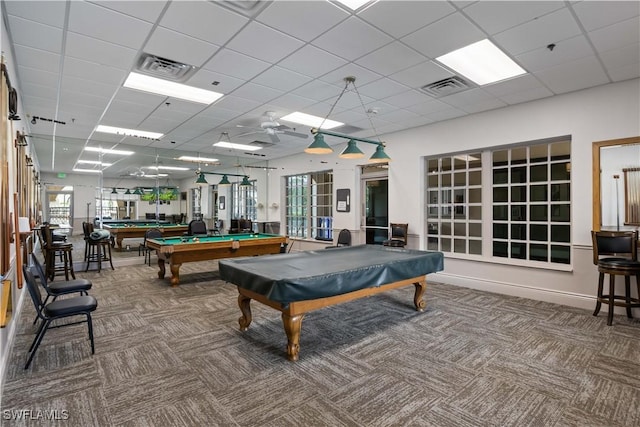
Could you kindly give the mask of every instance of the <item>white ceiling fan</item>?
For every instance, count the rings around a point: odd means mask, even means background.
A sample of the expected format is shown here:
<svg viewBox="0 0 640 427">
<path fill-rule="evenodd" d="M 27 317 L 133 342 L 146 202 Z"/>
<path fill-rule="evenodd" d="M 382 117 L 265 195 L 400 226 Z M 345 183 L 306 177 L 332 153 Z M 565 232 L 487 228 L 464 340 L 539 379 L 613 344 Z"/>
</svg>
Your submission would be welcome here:
<svg viewBox="0 0 640 427">
<path fill-rule="evenodd" d="M 264 115 L 268 120 L 261 122 L 260 128 L 250 127 L 242 125 L 237 125 L 237 127 L 253 129 L 255 130 L 235 136 L 239 137 L 245 136 L 257 133 L 266 133 L 274 144 L 280 142 L 279 134 L 283 134 L 300 138 L 306 138 L 309 136 L 303 133 L 297 132 L 293 129 L 276 121 L 275 117 L 275 113 L 271 111 L 267 111 Z"/>
</svg>

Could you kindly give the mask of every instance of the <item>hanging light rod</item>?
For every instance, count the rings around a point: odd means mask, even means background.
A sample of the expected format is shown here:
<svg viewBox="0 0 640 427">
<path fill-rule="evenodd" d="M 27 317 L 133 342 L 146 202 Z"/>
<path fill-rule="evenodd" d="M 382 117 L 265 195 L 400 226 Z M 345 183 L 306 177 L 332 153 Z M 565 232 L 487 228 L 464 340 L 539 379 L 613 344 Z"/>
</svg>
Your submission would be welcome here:
<svg viewBox="0 0 640 427">
<path fill-rule="evenodd" d="M 339 156 L 340 158 L 349 159 L 355 159 L 364 157 L 364 153 L 357 147 L 356 141 L 377 145 L 376 150 L 369 160 L 369 163 L 385 163 L 391 160 L 384 150 L 384 142 L 354 137 L 326 130 L 321 130 L 338 103 L 351 84 L 371 125 L 374 134 L 378 137 L 378 133 L 376 130 L 370 115 L 370 111 L 366 109 L 355 83 L 356 78 L 353 76 L 348 76 L 343 79 L 345 83 L 344 87 L 338 97 L 337 97 L 328 113 L 319 126 L 311 128 L 311 133 L 314 134 L 314 140 L 304 151 L 310 154 L 325 154 L 332 153 L 333 149 L 324 141 L 324 135 L 347 139 L 348 141 L 347 146 Z"/>
<path fill-rule="evenodd" d="M 217 184 L 220 186 L 227 186 L 232 185 L 228 178 L 228 176 L 238 177 L 242 177 L 242 182 L 241 180 L 240 186 L 252 186 L 247 175 L 234 174 L 228 173 L 222 173 L 203 171 L 199 169 L 195 171 L 197 176 L 195 183 L 203 185 L 209 184 L 205 177 L 205 174 L 222 176 L 221 181 Z"/>
<path fill-rule="evenodd" d="M 369 158 L 369 163 L 385 163 L 392 160 L 384 150 L 385 146 L 383 142 L 362 138 L 354 137 L 330 131 L 320 130 L 316 128 L 312 128 L 311 133 L 315 135 L 314 140 L 310 146 L 305 149 L 305 152 L 312 154 L 327 154 L 334 151 L 324 140 L 323 135 L 327 135 L 347 139 L 348 144 L 344 151 L 340 154 L 340 158 L 353 159 L 364 157 L 364 153 L 356 146 L 355 141 L 372 144 L 377 146 L 376 150 L 373 155 Z"/>
</svg>

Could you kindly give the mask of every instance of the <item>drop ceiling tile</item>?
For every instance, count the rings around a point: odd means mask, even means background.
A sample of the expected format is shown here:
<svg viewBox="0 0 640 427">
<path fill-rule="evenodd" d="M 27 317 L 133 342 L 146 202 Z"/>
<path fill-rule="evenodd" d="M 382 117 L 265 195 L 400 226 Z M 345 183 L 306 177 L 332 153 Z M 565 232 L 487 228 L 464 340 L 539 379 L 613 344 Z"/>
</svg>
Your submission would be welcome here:
<svg viewBox="0 0 640 427">
<path fill-rule="evenodd" d="M 328 2 L 312 1 L 277 1 L 270 4 L 255 20 L 297 38 L 309 42 L 315 38 L 348 17 L 348 13 Z"/>
<path fill-rule="evenodd" d="M 252 80 L 254 82 L 269 87 L 283 91 L 289 91 L 299 87 L 311 81 L 310 77 L 286 69 L 278 66 L 273 66 Z"/>
<path fill-rule="evenodd" d="M 595 53 L 587 39 L 580 34 L 579 36 L 556 42 L 553 50 L 551 51 L 545 46 L 527 52 L 517 56 L 516 59 L 523 68 L 529 72 L 534 72 L 549 68 L 584 57 L 591 56 Z"/>
<path fill-rule="evenodd" d="M 304 111 L 308 106 L 312 105 L 318 101 L 312 99 L 290 93 L 288 93 L 272 101 L 268 104 L 275 106 L 279 109 L 292 111 Z"/>
<path fill-rule="evenodd" d="M 125 79 L 128 74 L 128 72 L 122 69 L 111 67 L 107 65 L 94 62 L 85 61 L 80 59 L 70 57 L 66 57 L 64 63 L 64 76 L 76 77 L 103 83 L 104 84 L 120 85 Z"/>
<path fill-rule="evenodd" d="M 604 52 L 600 55 L 601 59 L 604 61 L 606 70 L 614 81 L 618 81 L 640 77 L 640 44 L 634 44 L 619 49 L 611 50 Z"/>
<path fill-rule="evenodd" d="M 320 81 L 315 80 L 291 92 L 291 94 L 318 101 L 323 101 L 329 99 L 333 99 L 337 98 L 343 88 Z"/>
<path fill-rule="evenodd" d="M 113 86 L 95 82 L 95 81 L 86 80 L 81 78 L 69 76 L 64 76 L 61 82 L 62 86 L 60 91 L 66 91 L 84 93 L 88 93 L 92 95 L 110 98 L 113 94 Z"/>
<path fill-rule="evenodd" d="M 62 30 L 58 28 L 17 17 L 10 17 L 9 22 L 13 38 L 13 42 L 19 45 L 31 47 L 55 53 L 60 53 L 62 49 L 62 40 L 63 34 Z"/>
<path fill-rule="evenodd" d="M 427 58 L 399 42 L 393 42 L 357 60 L 356 63 L 368 69 L 387 76 L 426 61 Z"/>
<path fill-rule="evenodd" d="M 215 103 L 215 108 L 220 108 L 234 112 L 234 115 L 230 117 L 225 116 L 221 116 L 221 118 L 231 118 L 236 116 L 240 113 L 245 111 L 248 109 L 252 109 L 263 103 L 253 99 L 244 98 L 237 96 L 233 95 L 229 95 L 222 98 Z M 206 111 L 214 111 L 210 109 Z"/>
<path fill-rule="evenodd" d="M 241 79 L 217 72 L 215 72 L 200 68 L 187 80 L 186 84 L 208 90 L 211 90 L 219 93 L 228 94 L 237 88 L 246 83 L 246 80 Z M 214 82 L 218 82 L 218 84 L 213 84 Z"/>
<path fill-rule="evenodd" d="M 486 92 L 482 89 L 478 88 L 474 88 L 469 90 L 468 90 L 440 98 L 440 102 L 441 101 L 450 105 L 461 109 L 467 104 L 481 103 L 494 98 L 494 97 Z"/>
<path fill-rule="evenodd" d="M 378 113 L 372 117 L 373 124 L 377 127 L 377 120 L 383 120 L 387 121 L 391 123 L 397 122 L 414 120 L 420 116 L 415 113 L 408 110 L 402 109 L 398 109 L 393 111 Z"/>
<path fill-rule="evenodd" d="M 69 24 L 69 30 L 73 32 L 111 43 L 133 48 L 138 49 L 144 41 L 152 27 L 151 23 L 122 14 L 100 6 L 86 2 L 75 1 L 70 3 Z"/>
<path fill-rule="evenodd" d="M 218 102 L 208 107 L 202 112 L 198 114 L 198 117 L 212 118 L 223 122 L 233 119 L 239 115 L 239 109 L 244 111 L 240 105 L 245 104 L 249 108 L 255 108 L 259 103 L 248 100 L 238 98 L 234 99 L 231 97 L 223 104 L 235 109 L 235 111 L 217 104 L 225 101 L 225 97 Z"/>
<path fill-rule="evenodd" d="M 144 51 L 158 56 L 198 67 L 203 65 L 218 50 L 219 46 L 164 28 L 158 27 L 152 34 L 146 45 L 144 47 Z"/>
<path fill-rule="evenodd" d="M 363 56 L 393 41 L 393 39 L 372 26 L 356 17 L 351 17 L 336 26 L 330 31 L 320 36 L 312 42 L 312 44 L 334 54 L 351 61 Z"/>
<path fill-rule="evenodd" d="M 640 2 L 636 1 L 582 1 L 571 6 L 580 20 L 585 30 L 589 31 L 608 26 L 615 23 L 627 20 L 633 17 L 638 17 L 640 14 Z"/>
<path fill-rule="evenodd" d="M 106 107 L 109 101 L 109 97 L 101 96 L 96 96 L 92 94 L 77 92 L 66 91 L 60 95 L 60 103 L 72 103 L 72 104 L 102 107 Z"/>
<path fill-rule="evenodd" d="M 438 111 L 427 115 L 428 118 L 435 122 L 449 120 L 454 118 L 461 117 L 468 115 L 467 113 L 463 111 L 456 108 L 450 108 Z"/>
<path fill-rule="evenodd" d="M 456 11 L 448 2 L 430 1 L 378 1 L 358 14 L 359 17 L 394 37 L 399 38 L 419 29 L 448 15 Z"/>
<path fill-rule="evenodd" d="M 268 62 L 262 61 L 228 49 L 222 49 L 209 61 L 202 67 L 207 70 L 220 73 L 242 79 L 249 80 L 272 65 Z"/>
<path fill-rule="evenodd" d="M 540 86 L 535 88 L 534 88 L 520 92 L 517 92 L 506 94 L 500 97 L 505 103 L 512 105 L 531 101 L 548 97 L 554 95 L 551 91 L 545 87 Z"/>
<path fill-rule="evenodd" d="M 446 17 L 415 32 L 401 39 L 401 40 L 414 49 L 432 59 L 480 40 L 486 38 L 486 35 L 481 31 L 465 17 L 459 14 L 454 14 Z"/>
<path fill-rule="evenodd" d="M 520 92 L 531 89 L 541 87 L 540 82 L 531 74 L 527 74 L 513 78 L 481 87 L 484 91 L 494 96 L 500 97 L 512 93 Z"/>
<path fill-rule="evenodd" d="M 411 89 L 406 86 L 387 78 L 381 79 L 358 88 L 361 94 L 377 99 L 382 99 L 405 92 L 409 89 Z"/>
<path fill-rule="evenodd" d="M 413 105 L 419 104 L 424 102 L 425 98 L 425 94 L 416 90 L 410 90 L 390 97 L 384 98 L 384 102 L 388 103 L 396 107 L 400 108 L 404 108 L 409 107 Z"/>
<path fill-rule="evenodd" d="M 207 106 L 201 103 L 197 103 L 175 98 L 169 98 L 168 105 L 167 102 L 161 104 L 154 112 L 154 114 L 164 114 L 171 115 L 175 114 L 181 117 L 185 120 L 194 115 L 204 110 Z"/>
<path fill-rule="evenodd" d="M 428 84 L 453 76 L 453 74 L 435 62 L 431 61 L 427 61 L 394 74 L 389 77 L 393 80 L 412 88 L 416 89 Z"/>
<path fill-rule="evenodd" d="M 411 106 L 406 108 L 406 109 L 422 116 L 430 114 L 439 111 L 445 110 L 450 108 L 450 106 L 440 101 L 434 99 L 426 95 L 424 95 L 425 102 Z"/>
<path fill-rule="evenodd" d="M 228 42 L 249 20 L 245 17 L 219 6 L 213 2 L 209 2 L 201 1 L 197 2 L 189 1 L 180 1 L 176 2 L 172 2 L 160 22 L 161 26 L 186 35 L 211 43 L 221 46 Z"/>
<path fill-rule="evenodd" d="M 549 69 L 535 73 L 535 76 L 539 79 L 556 94 L 569 92 L 589 87 L 608 83 L 609 79 L 604 72 L 600 63 L 596 56 L 584 58 Z"/>
<path fill-rule="evenodd" d="M 262 24 L 255 22 L 251 22 L 245 29 L 228 43 L 227 47 L 234 50 L 252 57 L 272 63 L 276 63 L 283 58 L 303 46 L 303 42 L 285 34 L 272 29 Z"/>
<path fill-rule="evenodd" d="M 278 65 L 289 70 L 311 77 L 318 77 L 329 72 L 334 70 L 347 64 L 345 60 L 316 47 L 310 45 L 306 45 L 278 63 Z"/>
<path fill-rule="evenodd" d="M 50 86 L 42 84 L 36 83 L 22 83 L 20 89 L 21 95 L 28 96 L 32 96 L 48 100 L 56 101 L 57 97 L 57 93 L 56 86 Z"/>
<path fill-rule="evenodd" d="M 471 102 L 459 107 L 458 108 L 470 114 L 477 113 L 484 111 L 500 108 L 507 106 L 507 103 L 497 98 L 491 98 L 479 102 L 473 103 Z"/>
<path fill-rule="evenodd" d="M 253 83 L 247 83 L 233 92 L 233 95 L 256 101 L 260 103 L 264 103 L 276 98 L 284 94 L 283 91 L 278 90 L 270 88 L 269 87 Z"/>
<path fill-rule="evenodd" d="M 153 115 L 141 122 L 137 128 L 141 129 L 150 130 L 154 132 L 159 132 L 165 134 L 173 129 L 182 123 L 177 117 L 161 117 Z"/>
<path fill-rule="evenodd" d="M 574 37 L 581 33 L 580 29 L 570 12 L 565 8 L 559 10 L 514 28 L 507 30 L 496 35 L 495 39 L 498 45 L 512 55 L 518 55 L 528 51 L 536 49 L 549 44 Z"/>
<path fill-rule="evenodd" d="M 138 1 L 134 0 L 118 1 L 108 0 L 103 1 L 91 1 L 94 3 L 102 6 L 148 22 L 154 23 L 160 15 L 168 2 L 169 1 L 152 0 L 154 1 L 142 0 Z"/>
<path fill-rule="evenodd" d="M 349 63 L 344 66 L 336 69 L 320 77 L 320 80 L 332 84 L 340 86 L 344 86 L 344 78 L 351 76 L 356 78 L 355 82 L 357 86 L 363 85 L 382 78 L 382 75 L 372 71 L 353 63 Z"/>
<path fill-rule="evenodd" d="M 630 44 L 634 44 L 640 41 L 640 18 L 635 17 L 622 22 L 587 33 L 589 37 L 598 52 L 601 52 L 626 46 Z"/>
<path fill-rule="evenodd" d="M 16 59 L 16 64 L 28 68 L 34 68 L 39 70 L 50 71 L 54 70 L 58 72 L 60 65 L 60 56 L 61 55 L 25 46 L 16 45 L 14 46 Z"/>
<path fill-rule="evenodd" d="M 487 1 L 485 2 L 477 2 L 465 8 L 464 12 L 485 31 L 489 34 L 492 35 L 531 21 L 565 6 L 564 2 L 552 1 Z"/>
<path fill-rule="evenodd" d="M 136 55 L 136 50 L 99 40 L 75 33 L 70 32 L 67 36 L 66 55 L 84 60 L 103 64 L 107 64 L 112 67 L 128 70 L 131 66 Z"/>
<path fill-rule="evenodd" d="M 66 2 L 42 1 L 3 1 L 3 7 L 8 15 L 21 17 L 29 20 L 59 28 L 64 28 L 66 9 Z"/>
<path fill-rule="evenodd" d="M 33 84 L 40 85 L 48 87 L 57 87 L 59 76 L 58 72 L 50 72 L 33 68 L 19 66 L 18 70 L 21 80 L 21 84 Z"/>
</svg>

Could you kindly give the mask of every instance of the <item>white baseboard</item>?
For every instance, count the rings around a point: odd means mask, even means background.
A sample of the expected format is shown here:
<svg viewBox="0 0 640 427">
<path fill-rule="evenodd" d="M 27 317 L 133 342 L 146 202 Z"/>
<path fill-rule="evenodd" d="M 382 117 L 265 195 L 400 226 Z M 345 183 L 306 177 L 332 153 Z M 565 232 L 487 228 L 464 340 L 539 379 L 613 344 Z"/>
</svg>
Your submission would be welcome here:
<svg viewBox="0 0 640 427">
<path fill-rule="evenodd" d="M 500 282 L 440 272 L 428 275 L 427 279 L 436 282 L 485 291 L 513 296 L 526 298 L 574 307 L 593 310 L 596 304 L 595 296 L 553 290 L 506 282 Z M 602 308 L 606 311 L 606 307 Z"/>
</svg>

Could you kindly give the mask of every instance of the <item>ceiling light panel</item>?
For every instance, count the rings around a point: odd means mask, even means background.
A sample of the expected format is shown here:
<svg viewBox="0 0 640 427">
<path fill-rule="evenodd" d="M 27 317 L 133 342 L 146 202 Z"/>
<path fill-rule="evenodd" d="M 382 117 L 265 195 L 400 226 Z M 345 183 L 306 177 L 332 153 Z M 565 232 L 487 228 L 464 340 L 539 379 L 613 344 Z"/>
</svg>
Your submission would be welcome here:
<svg viewBox="0 0 640 427">
<path fill-rule="evenodd" d="M 437 61 L 445 65 L 456 72 L 466 77 L 479 85 L 486 85 L 527 73 L 527 72 L 512 60 L 489 40 L 485 39 L 436 58 Z"/>
<path fill-rule="evenodd" d="M 217 147 L 235 149 L 239 150 L 256 151 L 262 149 L 262 147 L 250 145 L 234 143 L 230 142 L 223 141 L 219 141 L 219 142 L 213 144 L 213 146 Z"/>
<path fill-rule="evenodd" d="M 128 155 L 132 155 L 136 152 L 124 150 L 110 149 L 105 149 L 98 147 L 85 147 L 84 149 L 85 151 L 94 152 L 98 152 L 104 154 Z"/>
<path fill-rule="evenodd" d="M 288 121 L 316 128 L 320 128 L 320 124 L 322 129 L 328 130 L 334 128 L 344 125 L 344 123 L 328 119 L 325 120 L 324 118 L 300 112 L 295 112 L 280 118 L 282 119 L 279 120 Z"/>
<path fill-rule="evenodd" d="M 101 125 L 96 126 L 96 132 L 106 133 L 119 135 L 137 137 L 151 139 L 159 139 L 164 136 L 164 134 L 155 132 L 146 131 L 131 129 L 121 128 L 109 126 Z"/>
<path fill-rule="evenodd" d="M 214 158 L 199 157 L 191 156 L 182 156 L 178 158 L 178 160 L 194 162 L 203 162 L 201 163 L 207 162 L 211 163 L 212 162 L 216 162 L 220 159 Z"/>
<path fill-rule="evenodd" d="M 216 92 L 198 88 L 179 83 L 169 81 L 137 73 L 131 72 L 124 83 L 124 87 L 176 98 L 208 105 L 214 102 L 223 96 L 223 94 Z"/>
</svg>

